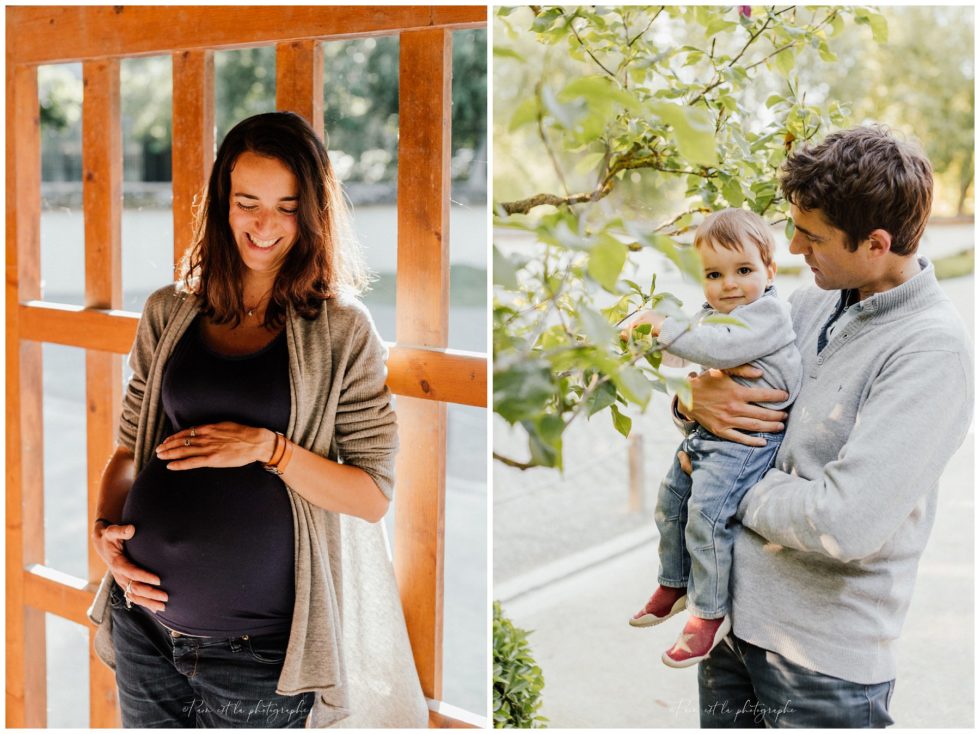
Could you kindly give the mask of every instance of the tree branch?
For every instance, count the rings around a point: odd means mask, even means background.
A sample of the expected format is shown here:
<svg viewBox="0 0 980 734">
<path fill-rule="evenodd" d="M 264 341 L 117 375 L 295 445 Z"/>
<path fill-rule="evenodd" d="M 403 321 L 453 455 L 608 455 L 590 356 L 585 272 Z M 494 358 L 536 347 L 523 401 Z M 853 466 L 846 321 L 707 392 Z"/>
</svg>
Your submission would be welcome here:
<svg viewBox="0 0 980 734">
<path fill-rule="evenodd" d="M 707 171 L 672 169 L 662 167 L 658 165 L 662 157 L 658 152 L 649 155 L 633 157 L 630 153 L 614 161 L 598 186 L 593 192 L 563 196 L 547 193 L 541 193 L 525 199 L 508 202 L 502 202 L 499 206 L 508 214 L 525 214 L 537 206 L 550 205 L 557 207 L 597 201 L 608 195 L 613 189 L 615 175 L 621 171 L 645 168 L 667 173 L 711 177 Z"/>
<path fill-rule="evenodd" d="M 711 209 L 707 207 L 695 207 L 678 215 L 669 221 L 659 226 L 652 231 L 658 232 L 673 225 L 685 216 L 697 213 L 710 213 Z"/>
<path fill-rule="evenodd" d="M 541 193 L 522 200 L 501 203 L 500 205 L 507 214 L 525 214 L 535 207 L 543 205 L 551 205 L 556 207 L 567 206 L 601 199 L 609 192 L 598 189 L 591 193 L 582 193 L 566 196 L 562 196 L 546 193 Z"/>
<path fill-rule="evenodd" d="M 732 68 L 737 61 L 741 58 L 749 47 L 764 31 L 771 21 L 769 16 L 756 33 L 750 35 L 749 39 L 735 57 L 730 60 L 725 68 Z M 716 73 L 716 78 L 693 99 L 688 103 L 691 107 L 707 95 L 706 94 L 721 84 L 723 80 L 720 75 Z"/>
<path fill-rule="evenodd" d="M 493 452 L 493 458 L 498 461 L 508 466 L 522 470 L 522 471 L 540 466 L 539 464 L 533 462 L 519 462 L 497 453 L 498 452 Z"/>
<path fill-rule="evenodd" d="M 569 192 L 566 180 L 561 169 L 559 162 L 547 138 L 543 123 L 542 103 L 542 99 L 540 91 L 541 87 L 541 81 L 536 86 L 535 91 L 538 98 L 537 113 L 537 127 L 540 138 L 551 161 L 562 188 L 567 196 Z"/>
<path fill-rule="evenodd" d="M 615 80 L 616 76 L 614 72 L 610 71 L 592 52 L 586 44 L 582 40 L 577 30 L 574 25 L 574 20 L 579 16 L 576 14 L 570 19 L 568 24 L 580 45 L 592 59 L 604 72 Z"/>
<path fill-rule="evenodd" d="M 644 30 L 637 34 L 632 40 L 628 42 L 627 47 L 632 47 L 633 44 L 649 30 L 652 25 L 663 11 L 665 8 L 665 6 L 660 6 L 650 21 L 644 29 Z"/>
</svg>

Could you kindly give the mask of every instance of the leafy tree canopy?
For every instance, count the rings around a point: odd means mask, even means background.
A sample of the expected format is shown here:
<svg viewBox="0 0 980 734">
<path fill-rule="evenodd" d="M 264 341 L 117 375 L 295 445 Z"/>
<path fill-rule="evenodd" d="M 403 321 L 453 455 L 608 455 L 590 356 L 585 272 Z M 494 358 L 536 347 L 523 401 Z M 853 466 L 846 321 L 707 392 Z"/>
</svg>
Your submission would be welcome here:
<svg viewBox="0 0 980 734">
<path fill-rule="evenodd" d="M 888 24 L 878 12 L 864 7 L 554 7 L 498 8 L 495 56 L 495 195 L 496 226 L 524 238 L 528 247 L 494 247 L 494 411 L 509 423 L 521 425 L 527 433 L 530 459 L 496 456 L 508 465 L 562 467 L 562 434 L 574 420 L 607 411 L 617 429 L 626 436 L 632 427 L 625 406 L 646 407 L 654 390 L 676 392 L 683 402 L 691 400 L 688 382 L 661 371 L 661 350 L 646 328 L 637 330 L 627 342 L 620 341 L 617 324 L 642 306 L 682 317 L 676 297 L 656 290 L 656 277 L 641 283 L 623 276 L 631 252 L 660 252 L 689 277 L 700 281 L 698 256 L 680 240 L 704 213 L 729 206 L 749 208 L 771 220 L 789 222 L 777 189 L 776 170 L 792 148 L 844 124 L 849 110 L 838 102 L 813 94 L 799 82 L 798 63 L 808 48 L 825 67 L 835 63 L 835 42 L 849 25 L 862 25 L 867 46 L 887 42 Z"/>
</svg>

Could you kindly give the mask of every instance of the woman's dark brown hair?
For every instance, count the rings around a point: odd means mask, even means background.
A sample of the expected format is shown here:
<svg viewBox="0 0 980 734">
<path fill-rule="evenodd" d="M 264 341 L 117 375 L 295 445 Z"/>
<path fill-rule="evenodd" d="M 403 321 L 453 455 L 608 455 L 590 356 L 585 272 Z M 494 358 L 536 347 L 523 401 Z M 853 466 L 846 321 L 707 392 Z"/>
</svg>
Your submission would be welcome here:
<svg viewBox="0 0 980 734">
<path fill-rule="evenodd" d="M 891 252 L 898 255 L 911 255 L 916 251 L 931 210 L 933 186 L 932 168 L 924 153 L 916 146 L 897 139 L 881 126 L 864 126 L 833 133 L 815 147 L 808 146 L 796 151 L 784 162 L 781 172 L 781 188 L 788 201 L 806 211 L 819 209 L 832 226 L 845 232 L 851 252 L 875 229 L 885 229 L 892 237 Z"/>
<path fill-rule="evenodd" d="M 360 292 L 366 283 L 363 267 L 350 232 L 349 215 L 325 147 L 315 132 L 303 118 L 291 112 L 274 112 L 257 115 L 241 121 L 228 133 L 219 147 L 197 223 L 195 242 L 182 259 L 180 277 L 183 288 L 200 296 L 204 303 L 202 311 L 217 323 L 239 325 L 245 313 L 242 289 L 244 266 L 229 224 L 231 173 L 240 154 L 247 152 L 280 160 L 294 175 L 298 183 L 297 237 L 277 274 L 263 324 L 270 329 L 280 328 L 285 321 L 288 303 L 303 317 L 311 319 L 318 315 L 322 302 L 341 293 Z"/>
</svg>

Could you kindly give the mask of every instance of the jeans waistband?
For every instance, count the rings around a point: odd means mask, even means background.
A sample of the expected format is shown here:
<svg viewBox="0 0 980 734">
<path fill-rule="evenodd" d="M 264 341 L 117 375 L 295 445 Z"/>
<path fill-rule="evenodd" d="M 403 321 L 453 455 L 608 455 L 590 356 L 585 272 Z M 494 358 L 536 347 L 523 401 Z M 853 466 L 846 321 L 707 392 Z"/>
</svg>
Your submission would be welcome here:
<svg viewBox="0 0 980 734">
<path fill-rule="evenodd" d="M 738 430 L 744 435 L 749 436 L 760 437 L 768 439 L 781 439 L 784 435 L 784 431 L 772 432 Z M 714 434 L 699 424 L 697 424 L 692 432 L 703 438 L 711 440 L 726 441 L 731 440 Z"/>
</svg>

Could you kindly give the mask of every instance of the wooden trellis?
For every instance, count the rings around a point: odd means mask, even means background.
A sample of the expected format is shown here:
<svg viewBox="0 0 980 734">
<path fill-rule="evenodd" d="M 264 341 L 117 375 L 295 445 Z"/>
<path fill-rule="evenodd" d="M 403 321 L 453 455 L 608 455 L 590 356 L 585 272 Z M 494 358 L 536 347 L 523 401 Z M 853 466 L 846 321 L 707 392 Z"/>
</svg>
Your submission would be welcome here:
<svg viewBox="0 0 980 734">
<path fill-rule="evenodd" d="M 192 203 L 211 169 L 214 146 L 214 50 L 275 43 L 277 107 L 301 113 L 322 134 L 323 40 L 396 33 L 400 35 L 398 237 L 395 340 L 389 358 L 389 385 L 397 395 L 402 449 L 397 467 L 396 570 L 415 659 L 434 727 L 481 724 L 481 718 L 442 704 L 443 557 L 447 402 L 486 407 L 487 356 L 447 350 L 449 298 L 448 233 L 452 31 L 486 26 L 486 7 L 190 7 L 108 6 L 100 7 L 9 7 L 6 12 L 7 253 L 6 316 L 7 381 L 6 468 L 6 706 L 8 727 L 44 727 L 46 722 L 45 612 L 88 626 L 85 614 L 105 567 L 90 546 L 87 580 L 44 566 L 42 342 L 85 348 L 88 527 L 92 527 L 99 476 L 113 448 L 121 396 L 121 358 L 132 346 L 138 315 L 121 311 L 121 154 L 119 66 L 122 57 L 170 53 L 173 65 L 173 210 L 175 243 L 191 241 Z M 85 229 L 85 293 L 82 307 L 40 301 L 40 134 L 37 71 L 40 64 L 83 62 L 83 198 Z M 111 671 L 98 660 L 89 644 L 90 727 L 118 726 L 115 685 Z"/>
</svg>

